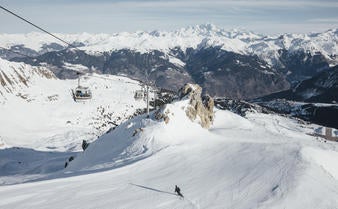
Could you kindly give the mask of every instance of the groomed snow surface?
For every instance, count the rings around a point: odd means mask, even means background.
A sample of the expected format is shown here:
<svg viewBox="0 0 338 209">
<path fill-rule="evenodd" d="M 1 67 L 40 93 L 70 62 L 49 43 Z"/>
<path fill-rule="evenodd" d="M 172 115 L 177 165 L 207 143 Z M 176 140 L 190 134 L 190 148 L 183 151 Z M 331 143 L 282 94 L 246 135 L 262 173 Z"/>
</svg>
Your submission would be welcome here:
<svg viewBox="0 0 338 209">
<path fill-rule="evenodd" d="M 153 113 L 149 118 L 141 115 L 125 122 L 112 131 L 102 136 L 90 145 L 87 150 L 76 154 L 75 159 L 64 169 L 48 174 L 39 180 L 22 184 L 5 185 L 0 187 L 0 208 L 57 208 L 119 209 L 156 208 L 227 208 L 231 209 L 268 208 L 291 208 L 336 209 L 338 205 L 338 177 L 337 168 L 338 154 L 337 143 L 327 142 L 306 134 L 312 131 L 313 126 L 301 124 L 297 121 L 279 116 L 253 113 L 244 118 L 228 111 L 215 109 L 215 122 L 209 130 L 201 128 L 197 121 L 192 122 L 184 115 L 188 101 L 184 100 L 167 105 L 161 111 L 169 115 L 169 123 L 156 120 Z M 185 198 L 183 199 L 173 194 L 175 184 L 179 186 Z M 22 182 L 23 175 L 12 174 L 12 182 Z"/>
</svg>

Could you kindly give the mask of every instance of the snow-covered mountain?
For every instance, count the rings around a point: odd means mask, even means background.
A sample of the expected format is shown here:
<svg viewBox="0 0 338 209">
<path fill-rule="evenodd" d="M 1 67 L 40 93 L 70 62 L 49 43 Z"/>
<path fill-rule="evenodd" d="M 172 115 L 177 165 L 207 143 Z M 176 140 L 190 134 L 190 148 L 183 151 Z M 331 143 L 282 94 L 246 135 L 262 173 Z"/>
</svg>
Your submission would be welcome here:
<svg viewBox="0 0 338 209">
<path fill-rule="evenodd" d="M 56 79 L 55 75 L 49 70 L 43 67 L 35 67 L 22 63 L 9 62 L 0 58 L 0 92 L 1 100 L 5 99 L 9 94 L 20 95 L 20 93 L 23 97 L 21 90 L 28 88 L 34 82 L 38 79 L 43 80 L 49 80 Z"/>
<path fill-rule="evenodd" d="M 39 66 L 41 62 L 54 66 L 53 71 L 58 78 L 74 78 L 75 74 L 68 70 L 71 65 L 82 65 L 86 71 L 117 75 L 124 75 L 136 79 L 145 80 L 145 75 L 147 70 L 151 80 L 161 87 L 176 90 L 185 83 L 192 82 L 201 85 L 205 91 L 214 96 L 226 96 L 234 98 L 253 98 L 287 89 L 299 81 L 309 78 L 333 65 L 337 65 L 337 30 L 330 30 L 322 33 L 302 34 L 286 34 L 278 36 L 268 36 L 242 30 L 225 30 L 210 24 L 189 27 L 170 32 L 159 31 L 145 32 L 106 34 L 56 34 L 84 51 L 66 49 L 61 44 L 44 34 L 39 33 L 19 34 L 0 34 L 0 57 Z M 2 48 L 7 48 L 37 58 L 33 59 L 17 55 Z"/>
<path fill-rule="evenodd" d="M 337 184 L 338 172 L 335 164 L 338 159 L 338 143 L 324 141 L 320 138 L 310 135 L 317 126 L 304 124 L 300 121 L 276 115 L 259 113 L 252 111 L 243 117 L 225 110 L 214 109 L 214 121 L 209 129 L 203 128 L 198 118 L 191 120 L 188 116 L 188 109 L 195 104 L 193 95 L 166 105 L 156 112 L 152 112 L 148 119 L 144 114 L 123 123 L 114 130 L 102 136 L 88 147 L 84 152 L 78 153 L 65 169 L 34 177 L 43 181 L 14 185 L 0 186 L 0 207 L 5 208 L 122 208 L 231 208 L 239 209 L 254 208 L 313 208 L 320 209 L 333 208 L 338 205 L 338 188 Z M 25 173 L 10 177 L 11 183 L 30 180 Z M 174 194 L 174 185 L 180 186 L 184 198 L 180 198 Z M 2 176 L 0 180 L 4 184 L 9 183 L 9 179 Z M 20 165 L 24 166 L 30 158 L 28 154 L 26 159 L 21 161 Z M 7 149 L 7 157 L 18 150 Z M 13 163 L 4 168 L 10 170 Z"/>
<path fill-rule="evenodd" d="M 81 49 L 91 53 L 128 49 L 135 50 L 141 52 L 150 52 L 156 50 L 169 53 L 171 49 L 178 47 L 184 51 L 188 48 L 196 49 L 201 47 L 212 46 L 221 46 L 224 50 L 245 55 L 249 54 L 253 54 L 257 55 L 270 64 L 274 64 L 275 60 L 278 56 L 278 50 L 282 49 L 290 51 L 294 51 L 303 50 L 314 55 L 319 52 L 321 53 L 329 60 L 333 63 L 337 63 L 336 57 L 338 50 L 337 44 L 338 40 L 338 33 L 337 29 L 332 29 L 321 33 L 299 34 L 283 34 L 279 36 L 269 36 L 243 30 L 226 30 L 211 24 L 192 26 L 169 32 L 161 31 L 156 31 L 148 32 L 140 31 L 132 33 L 124 32 L 112 34 L 90 34 L 86 33 L 78 34 L 55 34 L 63 39 L 75 44 Z M 35 32 L 25 34 L 0 34 L 0 46 L 9 48 L 14 46 L 27 48 L 35 51 L 39 53 L 57 49 L 62 46 L 53 38 L 46 34 Z"/>
</svg>

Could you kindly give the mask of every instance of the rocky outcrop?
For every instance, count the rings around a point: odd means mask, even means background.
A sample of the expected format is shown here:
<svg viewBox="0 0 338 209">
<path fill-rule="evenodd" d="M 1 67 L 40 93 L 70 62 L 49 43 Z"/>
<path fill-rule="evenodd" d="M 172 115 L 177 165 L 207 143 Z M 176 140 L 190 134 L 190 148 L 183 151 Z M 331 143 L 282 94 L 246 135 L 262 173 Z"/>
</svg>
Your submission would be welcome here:
<svg viewBox="0 0 338 209">
<path fill-rule="evenodd" d="M 193 121 L 198 120 L 200 124 L 203 128 L 209 128 L 212 123 L 214 118 L 214 114 L 213 110 L 214 106 L 214 102 L 212 98 L 209 96 L 205 96 L 204 100 L 203 101 L 201 96 L 202 92 L 202 88 L 199 85 L 195 84 L 187 84 L 182 88 L 180 89 L 179 93 L 180 99 L 187 98 L 189 99 L 189 104 L 187 108 L 186 109 L 186 115 Z"/>
<path fill-rule="evenodd" d="M 169 115 L 170 111 L 168 110 L 167 110 L 163 113 L 162 114 L 161 110 L 158 110 L 155 114 L 155 119 L 160 120 L 164 119 L 163 120 L 167 125 L 169 122 L 169 118 L 170 120 Z"/>
</svg>

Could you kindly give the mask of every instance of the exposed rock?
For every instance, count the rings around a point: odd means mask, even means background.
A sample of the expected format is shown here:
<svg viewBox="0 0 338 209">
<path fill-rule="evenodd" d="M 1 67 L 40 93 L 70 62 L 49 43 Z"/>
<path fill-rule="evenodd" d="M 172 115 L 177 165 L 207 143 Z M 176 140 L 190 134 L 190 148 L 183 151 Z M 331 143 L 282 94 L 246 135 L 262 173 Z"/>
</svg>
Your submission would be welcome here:
<svg viewBox="0 0 338 209">
<path fill-rule="evenodd" d="M 195 84 L 186 84 L 185 86 L 180 89 L 179 94 L 180 98 L 189 98 L 189 105 L 186 109 L 186 115 L 194 122 L 197 118 L 203 128 L 209 128 L 212 123 L 214 118 L 214 114 L 213 110 L 214 106 L 214 102 L 212 98 L 209 96 L 205 96 L 205 99 L 203 103 L 201 95 L 202 93 L 202 89 L 199 85 Z"/>
<path fill-rule="evenodd" d="M 168 109 L 165 113 L 160 112 L 162 111 L 160 110 L 158 110 L 155 114 L 155 119 L 159 120 L 163 119 L 166 124 L 170 123 L 169 122 L 169 118 L 170 119 L 168 115 L 170 115 L 168 114 L 170 113 Z"/>
</svg>

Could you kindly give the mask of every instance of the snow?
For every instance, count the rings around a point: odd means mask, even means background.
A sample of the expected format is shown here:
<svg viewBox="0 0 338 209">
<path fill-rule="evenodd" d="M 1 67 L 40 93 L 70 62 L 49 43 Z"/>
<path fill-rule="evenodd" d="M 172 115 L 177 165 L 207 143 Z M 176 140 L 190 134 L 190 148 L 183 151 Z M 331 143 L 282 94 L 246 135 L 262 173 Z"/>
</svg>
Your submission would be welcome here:
<svg viewBox="0 0 338 209">
<path fill-rule="evenodd" d="M 5 144 L 11 147 L 16 146 L 31 148 L 42 151 L 54 151 L 81 150 L 81 144 L 82 140 L 94 140 L 101 135 L 114 126 L 111 122 L 118 124 L 133 114 L 139 108 L 146 108 L 145 101 L 135 101 L 134 96 L 135 91 L 141 89 L 139 82 L 123 77 L 91 74 L 81 77 L 81 85 L 90 87 L 93 97 L 91 100 L 83 102 L 74 102 L 70 91 L 77 86 L 78 80 L 59 80 L 54 77 L 48 78 L 41 75 L 41 71 L 52 73 L 46 68 L 41 67 L 39 68 L 20 63 L 13 63 L 0 59 L 0 74 L 6 74 L 14 84 L 5 86 L 5 87 L 0 86 L 0 111 L 1 115 L 0 120 L 0 135 Z M 26 80 L 27 86 L 22 83 L 20 77 L 14 72 L 20 72 L 21 77 Z"/>
<path fill-rule="evenodd" d="M 90 74 L 82 77 L 81 84 L 90 87 L 93 93 L 93 99 L 85 102 L 73 102 L 69 91 L 77 85 L 77 80 L 62 80 L 42 76 L 39 70 L 49 71 L 47 68 L 36 68 L 28 65 L 0 60 L 0 70 L 17 82 L 9 93 L 0 86 L 2 91 L 0 109 L 0 208 L 82 208 L 86 209 L 131 208 L 135 209 L 152 208 L 166 209 L 173 208 L 226 208 L 239 209 L 256 208 L 291 209 L 305 208 L 324 209 L 338 207 L 338 172 L 336 164 L 338 157 L 338 146 L 336 142 L 324 141 L 311 135 L 318 126 L 308 124 L 278 115 L 252 112 L 243 117 L 228 111 L 214 109 L 215 119 L 210 129 L 203 129 L 197 121 L 191 121 L 186 115 L 185 111 L 189 103 L 187 99 L 176 101 L 161 108 L 159 112 L 168 116 L 170 121 L 156 120 L 154 110 L 148 119 L 144 114 L 126 120 L 136 109 L 145 107 L 144 101 L 135 101 L 132 94 L 140 88 L 139 82 L 124 77 Z M 27 85 L 22 84 L 13 70 L 19 68 L 23 70 L 22 76 L 27 79 Z M 181 199 L 173 193 L 175 184 L 179 186 L 185 198 Z M 106 133 L 112 125 L 107 127 L 101 126 L 115 119 L 119 125 Z M 83 139 L 91 141 L 88 148 L 83 152 L 80 147 Z M 71 156 L 76 158 L 69 162 Z M 68 166 L 63 168 L 67 160 Z"/>
<path fill-rule="evenodd" d="M 88 71 L 88 67 L 85 66 L 80 64 L 64 63 L 64 66 L 62 66 L 68 69 L 80 72 L 86 72 Z"/>
<path fill-rule="evenodd" d="M 310 148 L 303 148 L 302 153 L 303 156 L 304 154 L 304 158 L 308 160 L 311 163 L 315 164 L 320 167 L 326 172 L 330 175 L 337 180 L 338 180 L 338 168 L 336 165 L 336 163 L 338 159 L 338 152 L 330 150 L 326 150 L 309 147 Z"/>
<path fill-rule="evenodd" d="M 185 63 L 181 60 L 172 56 L 169 56 L 169 62 L 170 62 L 178 66 L 183 67 L 185 66 Z"/>
<path fill-rule="evenodd" d="M 25 182 L 29 183 L 0 186 L 0 208 L 121 208 L 265 208 L 335 208 L 338 204 L 337 196 L 338 192 L 336 163 L 338 156 L 338 147 L 336 143 L 330 142 L 325 143 L 306 133 L 313 131 L 313 126 L 300 124 L 295 120 L 276 115 L 270 115 L 258 113 L 251 113 L 245 118 L 228 111 L 215 109 L 215 120 L 211 129 L 203 129 L 197 122 L 193 122 L 186 117 L 185 110 L 189 100 L 182 100 L 166 105 L 160 111 L 169 115 L 169 123 L 155 119 L 153 111 L 149 119 L 142 115 L 127 121 L 89 145 L 85 152 L 76 153 L 75 160 L 69 163 L 67 168 L 35 177 L 33 182 L 25 175 L 12 175 L 8 178 L 1 177 L 3 184 Z M 185 198 L 181 199 L 174 194 L 174 184 L 179 186 Z M 56 154 L 50 158 L 59 158 Z"/>
</svg>

